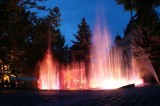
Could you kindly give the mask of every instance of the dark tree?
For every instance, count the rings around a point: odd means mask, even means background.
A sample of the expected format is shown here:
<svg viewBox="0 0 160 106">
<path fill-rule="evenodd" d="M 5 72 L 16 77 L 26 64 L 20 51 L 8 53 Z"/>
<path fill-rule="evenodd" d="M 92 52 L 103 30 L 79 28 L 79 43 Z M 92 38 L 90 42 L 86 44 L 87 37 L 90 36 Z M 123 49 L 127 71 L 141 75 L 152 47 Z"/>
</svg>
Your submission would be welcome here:
<svg viewBox="0 0 160 106">
<path fill-rule="evenodd" d="M 36 47 L 32 45 L 33 41 L 33 35 L 35 35 L 37 27 L 37 22 L 38 24 L 40 19 L 39 19 L 34 12 L 30 11 L 32 7 L 33 8 L 41 10 L 48 10 L 44 7 L 46 6 L 40 6 L 38 2 L 43 2 L 47 0 L 1 0 L 0 3 L 0 43 L 0 65 L 5 66 L 3 65 L 8 65 L 11 67 L 9 68 L 12 74 L 16 74 L 20 75 L 22 73 L 29 73 L 25 70 L 29 70 L 30 68 L 28 67 L 33 66 L 27 61 L 32 61 L 32 59 L 28 58 L 29 51 L 31 51 L 36 48 L 37 49 Z"/>
<path fill-rule="evenodd" d="M 132 5 L 134 5 L 132 0 L 114 0 L 116 1 L 118 5 L 123 5 L 123 6 L 125 10 L 126 11 L 130 11 L 131 17 L 132 20 L 133 16 L 133 12 L 134 6 Z"/>
<path fill-rule="evenodd" d="M 153 10 L 160 5 L 160 0 L 115 0 L 118 5 L 123 5 L 124 9 L 124 10 L 129 11 L 130 11 L 131 15 L 131 18 L 135 18 L 136 17 L 140 18 L 141 17 L 146 17 L 142 15 L 146 14 L 147 15 L 149 13 Z M 131 11 L 135 11 L 136 14 L 133 16 L 133 12 Z"/>
<path fill-rule="evenodd" d="M 72 41 L 73 44 L 71 48 L 72 54 L 74 56 L 75 60 L 80 61 L 84 61 L 89 60 L 90 51 L 91 43 L 91 33 L 90 28 L 88 24 L 85 19 L 86 18 L 82 18 L 81 24 L 78 25 L 78 30 L 77 35 L 74 34 L 75 37 L 77 41 Z"/>
<path fill-rule="evenodd" d="M 125 10 L 129 10 L 128 9 L 126 6 L 126 4 L 130 2 L 132 3 L 132 7 L 131 9 L 135 11 L 135 14 L 132 19 L 129 23 L 124 34 L 126 35 L 131 33 L 133 34 L 133 38 L 137 38 L 135 39 L 133 39 L 133 45 L 135 49 L 138 49 L 135 51 L 139 51 L 138 53 L 136 52 L 134 53 L 137 58 L 139 58 L 143 57 L 143 55 L 147 55 L 147 56 L 151 61 L 156 71 L 159 75 L 159 79 L 160 77 L 160 71 L 159 73 L 160 66 L 159 68 L 160 60 L 159 49 L 158 49 L 160 46 L 160 29 L 160 19 L 159 14 L 156 9 L 156 8 L 160 6 L 160 0 L 125 0 L 116 0 L 117 3 L 121 5 L 123 5 Z M 141 53 L 142 55 L 140 55 Z"/>
<path fill-rule="evenodd" d="M 0 14 L 1 12 L 0 19 L 0 25 L 1 23 L 0 32 L 0 38 L 1 42 L 2 42 L 0 46 L 1 50 L 1 54 L 2 53 L 0 58 L 2 62 L 3 65 L 9 65 L 10 67 L 11 72 L 15 74 L 16 73 L 21 73 L 21 72 L 25 66 L 24 61 L 25 63 L 24 51 L 25 53 L 25 39 L 26 37 L 30 32 L 31 23 L 29 19 L 27 18 L 30 16 L 29 12 L 28 12 L 24 9 L 22 5 L 17 5 L 21 2 L 18 0 L 2 0 L 0 3 Z"/>
<path fill-rule="evenodd" d="M 78 30 L 77 35 L 74 34 L 75 37 L 77 41 L 72 41 L 73 44 L 71 48 L 72 57 L 73 59 L 71 60 L 75 61 L 73 60 L 78 61 L 84 61 L 85 63 L 86 75 L 88 79 L 89 71 L 89 66 L 90 56 L 91 40 L 91 31 L 89 26 L 85 19 L 86 18 L 82 18 L 82 20 L 80 24 L 78 26 Z"/>
<path fill-rule="evenodd" d="M 51 26 L 51 43 L 53 51 L 53 53 L 56 59 L 60 61 L 62 63 L 67 63 L 69 61 L 68 46 L 65 46 L 65 39 L 63 35 L 62 35 L 60 30 L 59 27 L 61 24 L 61 16 L 60 9 L 57 7 L 53 8 L 51 11 L 50 9 L 50 13 L 47 18 Z"/>
</svg>

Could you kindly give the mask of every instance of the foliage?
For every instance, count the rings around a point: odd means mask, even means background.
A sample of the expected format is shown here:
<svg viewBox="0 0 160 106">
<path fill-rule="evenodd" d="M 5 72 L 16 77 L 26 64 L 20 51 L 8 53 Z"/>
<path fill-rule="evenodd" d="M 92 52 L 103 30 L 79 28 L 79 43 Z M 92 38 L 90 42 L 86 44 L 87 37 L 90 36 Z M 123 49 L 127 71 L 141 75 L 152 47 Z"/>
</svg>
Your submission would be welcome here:
<svg viewBox="0 0 160 106">
<path fill-rule="evenodd" d="M 159 68 L 160 69 L 159 65 L 160 65 L 160 54 L 159 50 L 160 44 L 160 29 L 160 18 L 158 13 L 156 10 L 156 8 L 160 6 L 160 0 L 122 0 L 116 0 L 117 4 L 122 5 L 123 5 L 124 9 L 127 10 L 133 10 L 135 11 L 135 15 L 133 17 L 130 21 L 124 33 L 126 37 L 126 35 L 132 33 L 133 35 L 133 37 L 135 37 L 133 45 L 139 52 L 136 52 L 134 53 L 137 58 L 139 58 L 143 57 L 145 55 L 150 59 L 156 71 L 159 75 L 160 78 Z M 132 5 L 127 5 L 128 3 L 132 3 Z M 138 59 L 140 60 L 142 59 Z M 130 7 L 127 7 L 128 6 Z"/>
<path fill-rule="evenodd" d="M 0 58 L 2 62 L 2 65 L 9 64 L 11 70 L 24 70 L 22 66 L 24 66 L 24 48 L 25 42 L 24 42 L 27 35 L 30 33 L 31 23 L 28 19 L 29 15 L 30 15 L 22 6 L 18 6 L 19 2 L 19 0 L 2 0 L 0 3 L 0 14 L 1 12 L 0 21 L 1 26 L 0 31 L 0 37 L 1 43 L 0 47 L 1 49 L 1 53 Z M 18 74 L 18 71 L 17 72 Z"/>
<path fill-rule="evenodd" d="M 1 23 L 0 30 L 0 65 L 8 65 L 10 66 L 11 74 L 21 75 L 22 74 L 32 74 L 37 62 L 43 57 L 45 52 L 48 47 L 48 35 L 50 35 L 50 44 L 51 42 L 53 48 L 57 48 L 55 54 L 62 53 L 63 55 L 67 55 L 63 52 L 66 52 L 68 48 L 64 45 L 65 41 L 64 36 L 62 36 L 60 31 L 59 28 L 61 20 L 60 17 L 61 16 L 60 11 L 58 7 L 56 7 L 52 9 L 48 9 L 47 10 L 45 6 L 40 5 L 39 6 L 40 2 L 44 2 L 48 0 L 1 0 L 0 3 L 0 25 Z M 49 11 L 49 12 L 48 16 L 41 18 L 36 16 L 38 15 L 32 11 L 30 11 L 32 8 L 40 10 Z M 65 60 L 61 58 L 65 56 L 58 55 L 57 59 Z"/>
<path fill-rule="evenodd" d="M 130 11 L 131 13 L 131 18 L 136 17 L 140 17 L 140 15 L 145 14 L 147 15 L 147 13 L 153 10 L 159 6 L 160 4 L 160 0 L 115 0 L 118 5 L 123 5 L 123 6 L 126 11 Z M 132 16 L 132 11 L 135 11 L 136 12 L 135 16 Z"/>
<path fill-rule="evenodd" d="M 78 25 L 78 30 L 77 35 L 74 34 L 75 37 L 77 41 L 72 41 L 73 44 L 71 48 L 72 54 L 74 56 L 75 60 L 82 61 L 88 61 L 89 59 L 90 50 L 91 44 L 91 33 L 90 28 L 88 24 L 85 19 L 86 18 L 82 18 L 81 24 Z"/>
</svg>

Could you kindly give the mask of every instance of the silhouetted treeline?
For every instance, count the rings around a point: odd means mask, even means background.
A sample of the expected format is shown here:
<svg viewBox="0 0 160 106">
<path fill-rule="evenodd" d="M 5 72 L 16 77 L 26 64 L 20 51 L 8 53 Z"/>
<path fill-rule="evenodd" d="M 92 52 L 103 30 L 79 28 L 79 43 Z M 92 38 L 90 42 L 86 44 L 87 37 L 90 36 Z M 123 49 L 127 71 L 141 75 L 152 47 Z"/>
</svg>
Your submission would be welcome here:
<svg viewBox="0 0 160 106">
<path fill-rule="evenodd" d="M 116 1 L 118 5 L 123 5 L 125 11 L 130 11 L 131 15 L 131 19 L 125 31 L 124 32 L 124 36 L 125 36 L 130 33 L 132 33 L 134 38 L 133 41 L 134 46 L 136 46 L 137 52 L 139 49 L 139 52 L 133 54 L 135 55 L 137 59 L 140 59 L 144 56 L 138 54 L 144 54 L 148 56 L 151 61 L 153 66 L 160 78 L 160 39 L 160 9 L 159 11 L 160 4 L 160 0 L 114 0 Z M 144 67 L 146 67 L 145 65 Z"/>
<path fill-rule="evenodd" d="M 73 57 L 76 59 L 83 61 L 87 61 L 89 60 L 89 56 L 90 41 L 91 33 L 89 27 L 84 17 L 80 25 L 78 25 L 79 30 L 77 36 L 75 35 L 77 41 L 73 41 L 74 45 L 70 48 L 66 45 L 65 44 L 65 40 L 64 35 L 62 35 L 59 27 L 61 24 L 61 13 L 59 8 L 58 7 L 50 8 L 46 8 L 45 3 L 46 0 L 1 0 L 0 3 L 0 55 L 1 75 L 5 74 L 4 73 L 4 71 L 6 71 L 5 73 L 13 74 L 17 75 L 26 74 L 32 74 L 38 61 L 40 61 L 44 56 L 49 45 L 50 45 L 51 48 L 53 52 L 54 58 L 58 60 L 60 63 L 65 64 L 72 62 L 74 60 Z M 38 10 L 44 11 L 44 12 L 48 11 L 48 15 L 47 15 L 43 17 L 38 17 L 37 13 L 33 11 L 33 9 Z M 37 5 L 41 3 L 39 2 L 43 2 L 44 6 L 40 5 Z M 50 42 L 49 39 L 49 34 L 50 36 Z"/>
</svg>

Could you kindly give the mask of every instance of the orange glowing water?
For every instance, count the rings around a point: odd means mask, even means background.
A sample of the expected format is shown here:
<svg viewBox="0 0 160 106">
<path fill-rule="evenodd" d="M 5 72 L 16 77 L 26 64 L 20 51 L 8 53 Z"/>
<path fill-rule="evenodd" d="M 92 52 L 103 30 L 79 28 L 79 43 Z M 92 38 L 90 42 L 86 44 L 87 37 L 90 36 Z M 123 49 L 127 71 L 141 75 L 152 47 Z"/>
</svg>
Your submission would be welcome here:
<svg viewBox="0 0 160 106">
<path fill-rule="evenodd" d="M 73 90 L 82 89 L 86 89 L 87 87 L 86 77 L 85 72 L 84 62 L 73 62 L 72 64 L 68 65 L 65 67 L 64 66 L 62 70 L 61 68 L 60 77 L 61 90 L 62 89 L 68 89 Z"/>
<path fill-rule="evenodd" d="M 47 51 L 47 52 L 43 60 L 40 62 L 39 67 L 39 83 L 38 87 L 41 89 L 59 89 L 59 71 L 58 71 L 59 69 L 58 64 L 57 62 L 53 60 L 52 53 L 50 49 L 50 47 Z"/>
<path fill-rule="evenodd" d="M 143 83 L 143 81 L 140 77 L 139 75 L 137 66 L 135 66 L 133 57 L 131 55 L 130 57 L 130 61 L 125 61 L 126 59 L 127 58 L 123 56 L 123 51 L 121 48 L 113 47 L 111 44 L 111 40 L 109 35 L 105 27 L 102 31 L 99 25 L 97 25 L 93 36 L 93 44 L 91 54 L 90 67 L 89 74 L 89 78 L 86 77 L 85 67 L 85 63 L 83 62 L 74 62 L 66 66 L 60 67 L 60 66 L 57 61 L 54 60 L 50 49 L 48 49 L 46 54 L 43 60 L 40 62 L 39 67 L 40 68 L 39 73 L 39 88 L 42 89 L 67 89 L 71 90 L 86 89 L 115 89 L 124 86 L 124 85 L 133 84 L 133 83 L 137 85 Z"/>
<path fill-rule="evenodd" d="M 101 28 L 99 24 L 97 24 L 93 37 L 93 44 L 91 50 L 89 75 L 90 76 L 86 77 L 86 72 L 85 63 L 83 62 L 76 62 L 76 61 L 66 66 L 64 66 L 58 62 L 53 59 L 52 53 L 49 46 L 49 48 L 43 60 L 40 62 L 39 67 L 39 88 L 42 89 L 65 89 L 69 90 L 88 89 L 115 89 L 129 84 L 133 84 L 133 83 L 137 85 L 139 84 L 143 84 L 143 80 L 140 77 L 138 71 L 139 73 L 137 66 L 135 66 L 135 62 L 131 52 L 129 53 L 129 57 L 123 55 L 123 49 L 115 46 L 112 46 L 110 37 L 105 27 Z"/>
<path fill-rule="evenodd" d="M 142 84 L 143 82 L 143 81 L 140 77 L 138 71 L 139 70 L 135 68 L 132 56 L 130 56 L 130 61 L 125 62 L 125 57 L 123 57 L 123 52 L 121 48 L 119 48 L 111 46 L 111 40 L 106 28 L 103 29 L 99 27 L 101 26 L 97 24 L 93 37 L 93 42 L 94 42 L 91 54 L 90 69 L 89 87 L 91 88 L 106 89 L 113 89 L 121 87 L 125 85 L 132 84 Z M 128 65 L 128 66 L 126 65 L 127 63 Z"/>
</svg>

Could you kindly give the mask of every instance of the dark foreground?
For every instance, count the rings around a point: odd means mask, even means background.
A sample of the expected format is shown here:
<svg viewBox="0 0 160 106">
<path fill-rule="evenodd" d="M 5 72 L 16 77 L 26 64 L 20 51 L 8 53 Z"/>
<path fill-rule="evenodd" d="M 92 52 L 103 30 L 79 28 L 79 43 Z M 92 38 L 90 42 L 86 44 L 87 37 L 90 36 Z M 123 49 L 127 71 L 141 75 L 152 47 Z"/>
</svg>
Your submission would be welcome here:
<svg viewBox="0 0 160 106">
<path fill-rule="evenodd" d="M 160 106 L 160 86 L 143 86 L 145 87 L 127 88 L 120 89 L 114 90 L 95 90 L 75 91 L 46 91 L 40 90 L 42 91 L 34 90 L 1 90 L 0 93 L 0 106 Z"/>
</svg>

